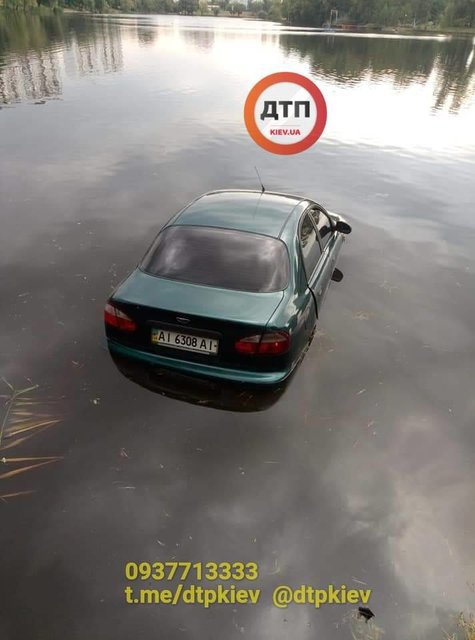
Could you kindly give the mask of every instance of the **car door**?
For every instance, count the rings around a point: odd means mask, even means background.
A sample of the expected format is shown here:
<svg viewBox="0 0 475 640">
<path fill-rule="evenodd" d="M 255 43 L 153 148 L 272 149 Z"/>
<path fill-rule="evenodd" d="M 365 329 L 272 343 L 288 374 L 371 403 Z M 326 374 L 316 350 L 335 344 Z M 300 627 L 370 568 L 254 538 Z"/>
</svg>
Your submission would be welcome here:
<svg viewBox="0 0 475 640">
<path fill-rule="evenodd" d="M 319 311 L 318 298 L 318 292 L 322 283 L 321 272 L 321 264 L 322 252 L 317 230 L 309 209 L 307 209 L 302 216 L 299 225 L 299 241 L 306 283 L 312 292 L 315 303 L 317 316 Z"/>
<path fill-rule="evenodd" d="M 316 205 L 312 205 L 303 215 L 299 227 L 299 237 L 302 257 L 308 285 L 313 293 L 318 316 L 333 273 L 336 260 L 335 234 L 331 221 L 324 211 Z M 319 231 L 319 224 L 323 238 L 321 239 Z"/>
<path fill-rule="evenodd" d="M 310 215 L 317 229 L 317 234 L 320 244 L 322 255 L 318 267 L 318 275 L 317 273 L 318 285 L 315 292 L 317 300 L 317 307 L 320 309 L 329 287 L 336 264 L 337 257 L 341 246 L 341 236 L 335 232 L 333 223 L 325 210 L 319 206 L 315 206 L 310 209 Z"/>
</svg>

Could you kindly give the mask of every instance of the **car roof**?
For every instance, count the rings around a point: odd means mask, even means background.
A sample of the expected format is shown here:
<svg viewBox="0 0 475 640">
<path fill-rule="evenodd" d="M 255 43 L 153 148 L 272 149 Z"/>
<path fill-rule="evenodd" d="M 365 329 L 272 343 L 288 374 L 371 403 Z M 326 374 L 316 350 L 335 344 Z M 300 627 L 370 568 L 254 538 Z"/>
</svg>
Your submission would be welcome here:
<svg viewBox="0 0 475 640">
<path fill-rule="evenodd" d="M 278 237 L 292 212 L 305 199 L 297 196 L 268 192 L 244 190 L 222 190 L 207 193 L 196 199 L 176 216 L 170 223 L 177 225 L 195 225 L 235 229 Z"/>
</svg>

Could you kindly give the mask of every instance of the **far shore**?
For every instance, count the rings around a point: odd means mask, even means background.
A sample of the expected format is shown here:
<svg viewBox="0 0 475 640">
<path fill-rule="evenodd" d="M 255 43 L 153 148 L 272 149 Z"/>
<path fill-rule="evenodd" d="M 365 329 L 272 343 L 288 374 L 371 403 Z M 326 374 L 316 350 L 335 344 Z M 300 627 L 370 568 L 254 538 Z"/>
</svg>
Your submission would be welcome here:
<svg viewBox="0 0 475 640">
<path fill-rule="evenodd" d="M 452 35 L 457 36 L 475 36 L 475 27 L 438 27 L 429 25 L 417 28 L 407 27 L 386 27 L 374 25 L 362 25 L 352 29 L 337 28 L 311 27 L 307 25 L 289 25 L 284 21 L 281 22 L 276 22 L 284 27 L 301 28 L 309 31 L 313 30 L 318 33 L 352 34 L 356 33 L 378 35 L 376 34 L 389 35 L 422 36 L 424 35 L 433 36 L 439 35 L 444 36 Z M 66 14 L 99 15 L 107 16 L 121 14 L 134 15 L 136 12 L 131 11 L 127 12 L 111 9 L 105 13 L 92 12 L 84 10 L 68 8 L 59 8 L 51 11 L 58 11 Z M 246 11 L 239 16 L 226 11 L 222 11 L 216 16 L 211 13 L 204 14 L 196 13 L 189 17 L 222 18 L 239 18 L 249 20 L 258 20 L 258 18 L 250 12 Z M 136 15 L 183 15 L 181 14 L 170 13 L 164 14 L 148 13 Z M 42 6 L 41 12 L 50 11 Z M 5 11 L 1 7 L 0 11 Z"/>
</svg>

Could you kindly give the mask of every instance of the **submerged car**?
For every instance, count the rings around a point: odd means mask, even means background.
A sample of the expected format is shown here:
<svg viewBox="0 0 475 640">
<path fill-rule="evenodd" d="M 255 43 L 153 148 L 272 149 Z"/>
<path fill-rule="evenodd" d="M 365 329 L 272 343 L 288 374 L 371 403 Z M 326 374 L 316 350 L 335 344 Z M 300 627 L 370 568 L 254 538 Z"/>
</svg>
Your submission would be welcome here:
<svg viewBox="0 0 475 640">
<path fill-rule="evenodd" d="M 335 265 L 345 234 L 351 233 L 351 226 L 340 216 L 329 213 L 320 205 L 307 198 L 261 191 L 225 190 L 210 192 L 194 200 L 164 225 L 138 266 L 116 289 L 105 306 L 105 325 L 109 348 L 112 353 L 189 374 L 246 383 L 276 384 L 287 378 L 303 357 L 312 339 L 325 295 L 335 270 Z"/>
</svg>

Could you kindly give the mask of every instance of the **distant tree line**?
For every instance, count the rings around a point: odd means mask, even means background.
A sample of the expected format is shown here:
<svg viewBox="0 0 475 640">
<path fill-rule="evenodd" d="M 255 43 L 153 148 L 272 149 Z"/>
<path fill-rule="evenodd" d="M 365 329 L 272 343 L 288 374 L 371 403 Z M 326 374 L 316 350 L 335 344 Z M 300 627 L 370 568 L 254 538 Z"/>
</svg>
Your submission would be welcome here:
<svg viewBox="0 0 475 640">
<path fill-rule="evenodd" d="M 224 13 L 239 16 L 246 10 L 246 5 L 240 2 L 229 0 L 220 0 L 215 2 L 204 0 L 0 0 L 0 8 L 16 11 L 26 11 L 41 7 L 47 7 L 53 9 L 71 9 L 91 12 L 104 13 L 111 11 L 166 14 L 168 13 L 188 15 L 200 14 L 205 15 L 217 15 Z"/>
<path fill-rule="evenodd" d="M 283 20 L 290 24 L 305 26 L 336 26 L 341 23 L 360 25 L 364 25 L 423 28 L 428 26 L 449 27 L 475 27 L 475 0 L 292 0 L 283 0 L 281 7 L 281 12 Z"/>
<path fill-rule="evenodd" d="M 433 27 L 475 27 L 475 0 L 281 0 L 254 0 L 249 3 L 249 9 L 257 18 L 285 22 L 290 25 L 319 27 L 326 26 L 336 27 L 343 24 L 380 26 L 381 27 L 399 27 L 404 26 L 416 28 Z"/>
<path fill-rule="evenodd" d="M 53 9 L 71 9 L 102 13 L 114 10 L 124 12 L 169 13 L 175 13 L 192 14 L 197 12 L 199 7 L 199 0 L 87 0 L 0 0 L 0 8 L 18 11 L 28 10 L 39 7 L 47 7 Z"/>
<path fill-rule="evenodd" d="M 448 27 L 475 28 L 475 0 L 249 0 L 247 11 L 253 16 L 261 19 L 284 22 L 291 25 L 320 27 L 324 26 L 337 27 L 342 24 L 369 25 L 376 27 Z M 224 14 L 240 16 L 246 11 L 246 5 L 241 2 L 230 0 L 161 0 L 0 0 L 0 6 L 10 10 L 25 11 L 44 6 L 55 9 L 68 8 L 101 13 L 110 11 L 160 13 L 215 15 Z"/>
</svg>

